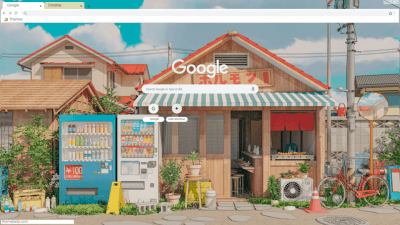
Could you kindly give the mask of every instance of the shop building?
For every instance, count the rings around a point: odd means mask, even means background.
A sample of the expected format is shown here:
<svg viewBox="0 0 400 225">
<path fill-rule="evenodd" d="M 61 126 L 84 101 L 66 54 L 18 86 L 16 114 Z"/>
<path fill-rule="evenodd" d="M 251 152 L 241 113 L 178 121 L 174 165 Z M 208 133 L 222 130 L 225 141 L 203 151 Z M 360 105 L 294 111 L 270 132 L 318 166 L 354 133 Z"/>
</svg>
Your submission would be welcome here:
<svg viewBox="0 0 400 225">
<path fill-rule="evenodd" d="M 203 158 L 201 173 L 204 179 L 210 179 L 219 199 L 232 199 L 231 169 L 238 167 L 244 171 L 246 180 L 245 187 L 256 196 L 266 195 L 269 176 L 274 175 L 279 178 L 281 173 L 299 170 L 296 164 L 305 160 L 290 160 L 277 154 L 277 150 L 285 150 L 286 144 L 295 143 L 299 151 L 306 152 L 312 165 L 308 176 L 314 179 L 315 187 L 324 174 L 325 151 L 325 106 L 339 105 L 336 101 L 325 94 L 329 87 L 235 31 L 230 31 L 185 58 L 183 63 L 174 64 L 176 68 L 192 64 L 196 66 L 200 64 L 208 65 L 213 64 L 218 60 L 220 64 L 228 65 L 228 74 L 218 74 L 212 79 L 203 74 L 175 73 L 170 67 L 143 84 L 202 84 L 206 89 L 207 85 L 220 84 L 257 84 L 260 92 L 253 94 L 144 94 L 141 85 L 136 88 L 140 94 L 133 104 L 144 114 L 149 105 L 154 103 L 160 105 L 158 114 L 165 117 L 170 116 L 188 117 L 188 123 L 162 123 L 162 157 L 179 159 L 194 151 L 198 151 Z M 183 109 L 179 115 L 173 114 L 171 106 L 176 103 L 181 104 Z M 250 144 L 252 150 L 255 145 L 260 146 L 260 156 L 246 152 Z M 250 161 L 251 166 L 245 167 L 235 161 L 243 157 L 245 161 Z M 182 178 L 188 172 L 183 168 Z"/>
</svg>

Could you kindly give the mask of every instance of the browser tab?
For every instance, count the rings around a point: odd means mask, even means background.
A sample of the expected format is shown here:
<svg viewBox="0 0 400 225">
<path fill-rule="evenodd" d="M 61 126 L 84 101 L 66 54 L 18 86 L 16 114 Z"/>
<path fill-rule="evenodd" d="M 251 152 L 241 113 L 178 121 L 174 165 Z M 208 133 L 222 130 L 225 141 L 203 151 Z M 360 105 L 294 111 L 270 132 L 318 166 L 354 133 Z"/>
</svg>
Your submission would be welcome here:
<svg viewBox="0 0 400 225">
<path fill-rule="evenodd" d="M 40 10 L 44 9 L 44 2 L 3 2 L 3 6 L 2 10 L 19 10 L 23 9 L 34 10 Z"/>
<path fill-rule="evenodd" d="M 85 9 L 84 4 L 84 2 L 45 2 L 44 4 L 44 8 L 47 9 Z"/>
</svg>

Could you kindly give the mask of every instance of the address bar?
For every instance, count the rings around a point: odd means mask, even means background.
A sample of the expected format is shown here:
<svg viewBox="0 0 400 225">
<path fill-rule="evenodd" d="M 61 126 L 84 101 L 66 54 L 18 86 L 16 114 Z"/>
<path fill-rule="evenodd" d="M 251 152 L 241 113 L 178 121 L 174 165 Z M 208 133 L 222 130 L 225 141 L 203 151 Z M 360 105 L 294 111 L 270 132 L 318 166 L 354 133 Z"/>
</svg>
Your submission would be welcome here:
<svg viewBox="0 0 400 225">
<path fill-rule="evenodd" d="M 399 23 L 399 9 L 152 9 L 108 10 L 86 9 L 48 9 L 44 10 L 24 10 L 17 14 L 19 16 L 11 15 L 8 22 L 37 23 Z M 23 18 L 19 19 L 13 20 L 12 18 Z"/>
</svg>

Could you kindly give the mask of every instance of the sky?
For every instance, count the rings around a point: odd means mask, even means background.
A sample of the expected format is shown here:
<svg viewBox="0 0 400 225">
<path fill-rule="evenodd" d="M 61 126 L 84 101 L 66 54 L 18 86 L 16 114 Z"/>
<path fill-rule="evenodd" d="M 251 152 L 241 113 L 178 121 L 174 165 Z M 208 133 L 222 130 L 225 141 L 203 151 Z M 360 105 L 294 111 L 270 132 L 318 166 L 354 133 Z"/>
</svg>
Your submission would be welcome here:
<svg viewBox="0 0 400 225">
<path fill-rule="evenodd" d="M 371 106 L 376 103 L 382 100 L 383 99 L 385 99 L 383 95 L 376 93 L 367 93 L 359 99 L 358 105 L 361 106 Z"/>
<path fill-rule="evenodd" d="M 167 49 L 168 42 L 172 42 L 172 48 L 196 50 L 231 30 L 235 30 L 289 62 L 322 82 L 327 84 L 327 68 L 326 57 L 289 58 L 278 54 L 297 53 L 327 53 L 327 24 L 321 24 L 124 24 L 9 24 L 0 23 L 0 53 L 8 53 L 19 54 L 12 58 L 0 57 L 0 79 L 29 79 L 29 73 L 23 72 L 17 64 L 17 61 L 64 35 L 68 35 L 101 53 L 116 52 L 120 54 L 104 54 L 119 63 L 144 63 L 148 65 L 151 76 L 158 74 L 167 67 Z M 189 1 L 175 0 L 144 0 L 126 1 L 122 4 L 112 4 L 108 1 L 98 0 L 85 1 L 86 8 L 92 9 L 113 8 L 117 9 L 122 5 L 126 8 L 228 8 L 307 8 L 326 9 L 326 0 L 309 0 L 305 1 L 291 0 L 280 1 L 216 0 L 193 0 Z M 356 24 L 355 28 L 357 37 L 356 50 L 363 52 L 370 50 L 398 48 L 400 33 L 399 24 Z M 356 56 L 355 75 L 366 75 L 399 73 L 399 53 L 387 53 L 385 54 L 373 54 Z M 346 87 L 346 57 L 332 57 L 332 96 L 339 102 L 346 103 L 346 94 L 335 91 L 338 86 Z M 346 52 L 346 34 L 337 33 L 338 24 L 331 24 L 332 44 L 332 52 Z M 360 1 L 360 9 L 395 9 L 391 5 L 383 4 L 383 0 Z M 132 53 L 143 50 L 158 50 L 156 54 Z M 184 58 L 188 54 L 174 53 L 173 59 Z"/>
</svg>

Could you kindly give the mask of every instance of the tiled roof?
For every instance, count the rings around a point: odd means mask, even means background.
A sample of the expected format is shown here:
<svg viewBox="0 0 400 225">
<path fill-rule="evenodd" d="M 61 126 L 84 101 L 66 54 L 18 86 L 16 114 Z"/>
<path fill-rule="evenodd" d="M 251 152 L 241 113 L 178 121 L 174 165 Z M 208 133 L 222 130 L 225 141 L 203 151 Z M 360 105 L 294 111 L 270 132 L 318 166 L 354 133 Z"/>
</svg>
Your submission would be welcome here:
<svg viewBox="0 0 400 225">
<path fill-rule="evenodd" d="M 355 77 L 356 85 L 357 88 L 361 88 L 375 86 L 382 86 L 380 87 L 389 86 L 399 86 L 400 81 L 400 77 L 399 74 L 382 74 L 380 75 L 369 75 L 357 76 Z"/>
<path fill-rule="evenodd" d="M 363 111 L 367 110 L 372 106 L 358 106 L 360 111 Z"/>
<path fill-rule="evenodd" d="M 121 98 L 120 102 L 119 100 L 118 102 L 129 107 L 133 108 L 133 101 L 130 96 L 117 96 Z M 105 95 L 105 94 L 98 91 L 96 92 L 100 95 Z M 132 103 L 128 104 L 126 104 L 130 101 Z"/>
<path fill-rule="evenodd" d="M 0 80 L 1 102 L 1 110 L 24 110 L 51 109 L 55 109 L 57 110 L 64 106 L 71 98 L 88 86 L 94 94 L 96 91 L 90 80 Z"/>
<path fill-rule="evenodd" d="M 58 65 L 93 65 L 96 63 L 94 62 L 83 62 L 79 63 L 63 62 L 42 62 L 39 64 L 43 64 Z"/>
<path fill-rule="evenodd" d="M 64 35 L 64 36 L 47 45 L 31 54 L 24 58 L 18 61 L 18 65 L 19 64 L 23 61 L 38 53 L 47 48 L 65 39 L 68 39 L 74 42 L 75 42 L 85 48 L 97 54 L 102 57 L 103 57 L 108 60 L 113 62 L 114 63 L 115 61 L 109 58 L 85 45 L 77 41 L 68 35 Z"/>
<path fill-rule="evenodd" d="M 126 74 L 133 75 L 143 75 L 147 67 L 147 64 L 119 64 L 120 67 L 128 73 Z"/>
<path fill-rule="evenodd" d="M 283 59 L 277 56 L 266 49 L 260 46 L 246 37 L 240 34 L 237 34 L 238 37 L 242 39 L 246 42 L 260 50 L 270 56 L 282 63 L 286 66 L 294 70 L 315 83 L 320 86 L 326 89 L 330 89 L 330 87 L 324 84 L 320 81 L 312 77 L 312 76 L 297 68 L 293 65 L 287 62 Z M 230 34 L 224 34 L 213 41 L 209 43 L 205 46 L 199 49 L 195 52 L 191 54 L 182 61 L 186 61 L 190 59 L 204 51 L 205 51 L 214 44 L 228 36 Z M 148 84 L 172 70 L 172 66 L 152 78 L 136 88 L 137 90 L 142 89 L 143 85 Z M 183 63 L 178 63 L 174 66 L 177 67 Z"/>
</svg>

